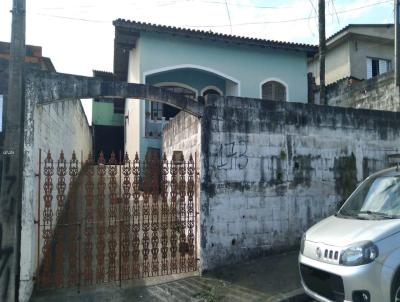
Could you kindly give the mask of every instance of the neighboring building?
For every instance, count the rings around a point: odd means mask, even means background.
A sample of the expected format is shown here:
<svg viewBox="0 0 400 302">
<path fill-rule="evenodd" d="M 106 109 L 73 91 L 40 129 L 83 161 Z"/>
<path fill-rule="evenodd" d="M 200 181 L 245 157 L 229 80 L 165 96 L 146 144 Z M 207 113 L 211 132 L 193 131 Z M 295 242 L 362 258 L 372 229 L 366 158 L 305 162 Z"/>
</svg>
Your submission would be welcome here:
<svg viewBox="0 0 400 302">
<path fill-rule="evenodd" d="M 114 23 L 115 28 L 114 71 L 117 80 L 161 86 L 173 91 L 183 93 L 195 99 L 210 93 L 228 96 L 237 96 L 270 99 L 280 101 L 307 102 L 308 97 L 307 84 L 307 59 L 316 53 L 317 47 L 309 45 L 265 40 L 242 37 L 142 23 L 117 19 Z M 145 101 L 126 102 L 125 111 L 125 149 L 131 153 L 139 151 L 142 158 L 149 148 L 156 152 L 160 152 L 162 131 L 164 124 L 178 113 L 176 109 L 162 104 Z"/>
<path fill-rule="evenodd" d="M 4 99 L 6 98 L 8 89 L 9 66 L 10 54 L 10 43 L 0 41 L 0 125 L 0 147 L 2 144 L 2 138 L 3 140 L 2 129 L 4 128 L 2 116 L 4 111 L 3 109 Z M 26 55 L 25 60 L 27 68 L 33 68 L 43 70 L 52 71 L 56 71 L 50 59 L 42 56 L 42 48 L 38 46 L 26 45 Z"/>
<path fill-rule="evenodd" d="M 394 28 L 393 24 L 350 24 L 327 39 L 326 66 L 326 84 L 329 85 L 345 78 L 350 78 L 354 81 L 361 81 L 391 71 L 394 60 Z M 319 85 L 319 54 L 310 59 L 308 66 L 308 71 L 314 76 L 316 85 Z"/>
<path fill-rule="evenodd" d="M 115 152 L 119 157 L 119 152 L 124 152 L 124 119 L 125 99 L 94 99 L 92 103 L 92 120 L 93 142 L 93 153 L 96 158 L 102 150 L 107 158 L 110 157 L 111 152 Z M 94 70 L 93 72 L 93 76 L 102 78 L 109 81 L 113 81 L 115 77 L 113 73 Z"/>
<path fill-rule="evenodd" d="M 10 43 L 0 41 L 0 151 L 3 147 L 4 133 L 4 107 L 8 93 L 9 68 L 10 52 Z M 38 46 L 26 45 L 26 55 L 25 60 L 26 64 L 26 68 L 31 68 L 50 71 L 56 71 L 50 59 L 42 56 L 42 48 Z M 0 156 L 0 176 L 2 169 L 2 161 Z M 1 180 L 0 185 L 1 187 Z"/>
</svg>

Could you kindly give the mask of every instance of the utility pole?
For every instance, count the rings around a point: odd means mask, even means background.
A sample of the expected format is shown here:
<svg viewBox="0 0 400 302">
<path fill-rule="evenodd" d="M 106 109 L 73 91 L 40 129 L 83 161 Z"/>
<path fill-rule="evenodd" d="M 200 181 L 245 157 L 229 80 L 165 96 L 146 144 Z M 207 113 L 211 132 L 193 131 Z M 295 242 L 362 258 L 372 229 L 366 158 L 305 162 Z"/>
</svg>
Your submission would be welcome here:
<svg viewBox="0 0 400 302">
<path fill-rule="evenodd" d="M 398 88 L 400 85 L 400 27 L 399 29 L 400 23 L 400 0 L 395 0 L 394 3 L 394 10 L 395 14 L 394 18 L 395 32 L 395 67 L 394 65 L 395 71 L 395 89 L 397 93 Z"/>
<path fill-rule="evenodd" d="M 24 90 L 25 41 L 25 18 L 26 0 L 13 0 L 12 17 L 12 28 L 10 54 L 9 69 L 9 77 L 8 90 L 5 105 L 5 132 L 3 148 L 1 155 L 3 163 L 0 198 L 0 259 L 2 266 L 0 273 L 0 300 L 5 301 L 18 301 L 18 297 L 20 274 L 21 219 L 23 170 L 24 126 L 25 99 Z"/>
<path fill-rule="evenodd" d="M 325 0 L 319 0 L 319 50 L 320 72 L 320 104 L 327 105 L 325 85 L 325 63 L 326 47 L 325 24 Z"/>
</svg>

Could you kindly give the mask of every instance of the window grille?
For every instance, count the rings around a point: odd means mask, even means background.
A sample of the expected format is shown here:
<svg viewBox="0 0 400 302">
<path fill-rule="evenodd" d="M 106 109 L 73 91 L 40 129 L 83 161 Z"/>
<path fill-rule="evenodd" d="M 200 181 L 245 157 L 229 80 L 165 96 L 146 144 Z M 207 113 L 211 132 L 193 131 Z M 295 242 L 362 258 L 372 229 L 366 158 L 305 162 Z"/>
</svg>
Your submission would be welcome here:
<svg viewBox="0 0 400 302">
<path fill-rule="evenodd" d="M 375 58 L 367 58 L 367 79 L 383 74 L 391 70 L 391 62 L 390 60 Z"/>
</svg>

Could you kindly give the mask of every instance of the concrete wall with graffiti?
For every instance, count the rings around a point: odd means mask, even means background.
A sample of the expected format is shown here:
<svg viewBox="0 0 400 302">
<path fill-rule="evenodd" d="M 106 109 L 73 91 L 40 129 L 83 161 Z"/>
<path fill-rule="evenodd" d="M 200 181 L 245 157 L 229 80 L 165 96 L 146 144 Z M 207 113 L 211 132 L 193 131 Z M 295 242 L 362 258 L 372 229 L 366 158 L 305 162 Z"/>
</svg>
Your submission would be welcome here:
<svg viewBox="0 0 400 302">
<path fill-rule="evenodd" d="M 386 167 L 387 155 L 399 152 L 400 140 L 400 122 L 399 113 L 349 109 L 294 103 L 275 102 L 232 97 L 224 98 L 210 96 L 201 123 L 201 189 L 200 206 L 201 254 L 202 268 L 205 269 L 275 252 L 288 250 L 299 245 L 302 233 L 311 225 L 334 212 L 338 202 L 346 198 L 363 178 L 375 171 Z"/>
</svg>

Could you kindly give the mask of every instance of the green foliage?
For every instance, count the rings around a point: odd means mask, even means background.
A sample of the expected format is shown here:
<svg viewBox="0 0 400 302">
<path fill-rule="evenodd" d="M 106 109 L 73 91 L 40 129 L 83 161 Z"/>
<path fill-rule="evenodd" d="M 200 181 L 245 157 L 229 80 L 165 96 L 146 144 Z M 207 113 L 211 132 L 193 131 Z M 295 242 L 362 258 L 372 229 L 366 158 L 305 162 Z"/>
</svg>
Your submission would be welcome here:
<svg viewBox="0 0 400 302">
<path fill-rule="evenodd" d="M 203 302 L 216 302 L 220 301 L 220 298 L 217 293 L 216 288 L 217 287 L 213 287 L 209 289 L 196 294 L 194 297 L 198 299 Z"/>
</svg>

